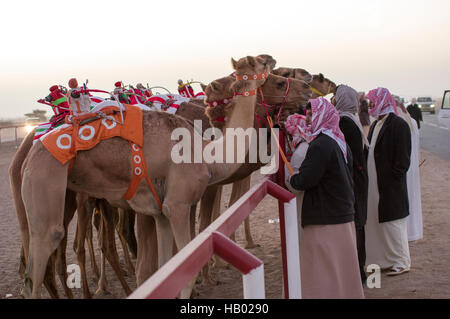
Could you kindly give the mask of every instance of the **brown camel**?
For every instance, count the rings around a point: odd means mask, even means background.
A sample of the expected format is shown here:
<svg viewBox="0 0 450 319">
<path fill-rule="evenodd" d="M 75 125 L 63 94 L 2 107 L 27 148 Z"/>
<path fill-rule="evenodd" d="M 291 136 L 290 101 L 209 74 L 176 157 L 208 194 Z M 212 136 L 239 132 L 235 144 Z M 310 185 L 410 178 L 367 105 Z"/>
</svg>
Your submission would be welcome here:
<svg viewBox="0 0 450 319">
<path fill-rule="evenodd" d="M 308 83 L 309 83 L 313 80 L 313 76 L 307 71 L 303 69 L 299 68 L 293 68 L 281 67 L 276 69 L 275 69 L 271 72 L 274 74 L 289 78 L 299 79 L 303 80 Z"/>
<path fill-rule="evenodd" d="M 312 93 L 312 98 L 316 98 L 320 96 L 325 96 L 332 93 L 334 94 L 336 89 L 336 84 L 330 80 L 324 77 L 325 76 L 321 73 L 311 76 L 306 70 L 297 68 L 289 68 L 284 67 L 273 70 L 273 73 L 284 77 L 293 78 L 299 78 L 304 80 L 309 83 L 312 89 L 313 95 Z"/>
<path fill-rule="evenodd" d="M 156 188 L 158 196 L 163 199 L 162 212 L 158 207 L 154 197 L 146 185 L 141 182 L 135 195 L 129 202 L 122 199 L 131 179 L 132 172 L 130 147 L 128 142 L 120 138 L 112 138 L 101 142 L 90 150 L 78 153 L 69 174 L 68 165 L 61 165 L 45 148 L 39 141 L 33 146 L 24 164 L 24 172 L 22 194 L 28 217 L 30 234 L 29 258 L 25 278 L 25 296 L 39 298 L 48 259 L 64 237 L 63 214 L 66 186 L 77 192 L 82 191 L 95 198 L 104 198 L 115 206 L 133 210 L 140 214 L 154 217 L 156 222 L 159 267 L 163 265 L 172 255 L 173 238 L 179 250 L 191 240 L 190 218 L 192 208 L 198 201 L 209 184 L 215 184 L 226 179 L 240 168 L 240 163 L 175 163 L 171 158 L 172 149 L 180 142 L 171 140 L 173 130 L 177 128 L 186 130 L 190 135 L 192 155 L 195 131 L 183 118 L 159 112 L 145 112 L 143 116 L 143 129 L 144 139 L 143 150 L 150 177 Z M 252 127 L 257 96 L 236 95 L 233 102 L 235 106 L 228 122 L 229 127 L 246 129 Z M 246 57 L 232 63 L 237 74 L 263 74 L 267 70 L 258 58 Z M 234 90 L 239 94 L 255 90 L 264 83 L 265 79 L 251 80 L 247 81 L 239 80 L 234 83 Z M 226 146 L 230 139 L 228 135 L 214 141 L 202 140 L 202 149 L 222 149 L 226 155 Z M 182 297 L 190 296 L 193 280 L 182 293 Z M 248 136 L 245 152 L 252 139 Z M 107 162 L 104 155 L 109 155 Z M 232 150 L 237 151 L 236 144 Z"/>
<path fill-rule="evenodd" d="M 202 199 L 200 210 L 200 232 L 213 220 L 217 217 L 220 209 L 220 198 L 222 190 L 222 185 L 233 182 L 233 186 L 229 206 L 230 206 L 238 199 L 249 190 L 251 173 L 263 166 L 260 162 L 256 164 L 245 164 L 231 177 L 219 185 L 213 185 L 207 189 Z M 306 82 L 299 80 L 291 80 L 289 93 L 285 100 L 284 98 L 287 82 L 283 77 L 270 74 L 266 82 L 261 88 L 268 104 L 276 105 L 280 105 L 285 101 L 287 106 L 299 103 L 303 104 L 307 102 L 311 95 L 311 91 Z M 231 86 L 234 81 L 234 77 L 230 76 L 211 82 L 208 86 L 202 87 L 207 97 L 205 101 L 211 105 L 206 108 L 206 113 L 210 119 L 211 125 L 222 129 L 224 125 L 224 121 L 217 121 L 217 118 L 226 119 L 229 117 L 230 107 L 230 103 L 218 105 L 214 106 L 214 101 L 220 101 L 232 95 Z M 256 115 L 254 124 L 257 129 L 260 125 L 267 128 L 265 120 L 266 112 L 262 104 L 259 95 L 256 111 Z M 256 246 L 251 235 L 249 223 L 249 218 L 246 218 L 244 225 L 245 234 L 247 242 L 246 248 L 251 248 Z M 207 265 L 202 272 L 202 276 L 203 282 L 216 283 L 209 274 L 209 269 Z M 278 108 L 270 107 L 268 109 L 270 117 L 276 115 Z M 296 112 L 297 107 L 293 108 Z M 292 109 L 288 112 L 292 113 Z"/>
<path fill-rule="evenodd" d="M 325 96 L 329 94 L 334 94 L 337 88 L 336 84 L 327 78 L 326 79 L 322 73 L 315 75 L 313 75 L 313 79 L 311 83 L 311 87 L 313 88 L 313 94 L 312 98 L 316 98 L 321 96 Z"/>
<path fill-rule="evenodd" d="M 80 268 L 83 285 L 83 290 L 85 298 L 91 298 L 88 286 L 85 265 L 85 258 L 84 241 L 87 240 L 88 244 L 92 269 L 97 278 L 101 281 L 100 275 L 96 264 L 92 241 L 92 212 L 95 206 L 95 201 L 88 201 L 86 196 L 67 190 L 65 205 L 64 222 L 67 235 L 67 228 L 74 215 L 75 210 L 77 210 L 78 222 L 74 243 L 74 250 L 76 254 Z M 26 261 L 28 256 L 25 252 L 28 248 L 29 237 L 27 220 L 21 192 L 22 182 L 22 166 L 32 146 L 33 142 L 34 131 L 31 131 L 23 140 L 10 165 L 10 183 L 17 215 L 19 223 L 19 227 L 22 240 L 22 249 L 19 273 L 22 278 L 24 277 Z M 73 298 L 72 292 L 67 286 L 67 268 L 65 259 L 66 245 L 67 238 L 65 236 L 54 256 L 50 259 L 48 264 L 44 283 L 52 298 L 58 298 L 54 276 L 55 266 L 57 270 L 63 287 L 68 298 Z M 126 245 L 123 239 L 124 237 L 129 238 L 131 250 L 135 250 L 133 240 L 133 235 L 128 236 L 130 226 L 126 224 L 127 214 L 119 212 L 116 228 L 124 248 L 125 257 L 129 271 L 129 273 L 133 273 L 133 267 L 129 258 Z M 107 253 L 114 270 L 119 264 L 118 257 L 116 251 L 112 251 Z M 127 285 L 124 290 L 129 293 L 130 291 Z M 122 272 L 119 272 L 119 280 L 121 280 Z M 102 244 L 101 239 L 98 243 Z"/>
</svg>

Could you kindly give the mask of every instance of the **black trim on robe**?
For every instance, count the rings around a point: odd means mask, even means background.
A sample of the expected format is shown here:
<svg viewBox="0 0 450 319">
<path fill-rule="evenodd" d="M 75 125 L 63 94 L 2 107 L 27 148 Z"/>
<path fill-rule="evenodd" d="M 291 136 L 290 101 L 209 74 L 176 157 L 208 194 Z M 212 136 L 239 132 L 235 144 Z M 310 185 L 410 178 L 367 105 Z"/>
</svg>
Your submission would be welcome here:
<svg viewBox="0 0 450 319">
<path fill-rule="evenodd" d="M 353 159 L 353 177 L 354 187 L 353 187 L 355 198 L 355 225 L 358 227 L 364 227 L 366 223 L 367 219 L 368 184 L 367 162 L 364 150 L 366 148 L 363 144 L 363 140 L 360 129 L 353 120 L 346 116 L 342 116 L 340 119 L 340 128 L 344 135 L 347 143 L 351 150 Z"/>
<path fill-rule="evenodd" d="M 295 189 L 305 191 L 302 209 L 302 227 L 310 225 L 330 225 L 343 224 L 354 221 L 354 199 L 352 175 L 352 164 L 353 160 L 350 148 L 347 145 L 347 152 L 348 164 L 345 162 L 344 155 L 335 140 L 321 132 L 315 140 L 311 142 L 304 160 L 299 170 L 299 173 L 291 177 L 290 182 L 291 186 Z"/>
<path fill-rule="evenodd" d="M 409 215 L 409 207 L 406 175 L 410 166 L 411 148 L 411 134 L 409 126 L 404 120 L 391 112 L 386 119 L 379 133 L 375 147 L 374 154 L 375 163 L 377 174 L 377 179 L 379 194 L 379 205 L 378 207 L 380 223 L 388 222 L 405 218 Z M 369 143 L 372 139 L 374 129 L 378 121 L 375 121 L 372 125 L 369 132 Z"/>
</svg>

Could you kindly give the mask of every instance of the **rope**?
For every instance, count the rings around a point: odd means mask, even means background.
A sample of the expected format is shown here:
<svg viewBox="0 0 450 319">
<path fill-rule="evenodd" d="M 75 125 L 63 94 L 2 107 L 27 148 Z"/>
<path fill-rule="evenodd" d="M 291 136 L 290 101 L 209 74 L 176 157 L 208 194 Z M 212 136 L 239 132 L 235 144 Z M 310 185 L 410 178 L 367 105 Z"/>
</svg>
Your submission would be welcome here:
<svg viewBox="0 0 450 319">
<path fill-rule="evenodd" d="M 273 124 L 273 120 L 269 115 L 266 105 L 264 96 L 261 88 L 259 88 L 260 93 L 262 98 L 267 118 L 267 121 L 271 130 L 271 132 L 276 142 L 283 160 L 291 175 L 294 175 L 294 172 L 282 149 L 279 141 L 274 131 Z"/>
</svg>

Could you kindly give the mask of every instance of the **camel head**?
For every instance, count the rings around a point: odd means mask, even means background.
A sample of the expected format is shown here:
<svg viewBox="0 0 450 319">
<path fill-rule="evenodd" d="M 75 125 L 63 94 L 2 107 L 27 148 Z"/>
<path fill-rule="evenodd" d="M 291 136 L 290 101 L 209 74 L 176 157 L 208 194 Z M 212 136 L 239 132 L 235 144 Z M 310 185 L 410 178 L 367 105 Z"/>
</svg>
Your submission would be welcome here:
<svg viewBox="0 0 450 319">
<path fill-rule="evenodd" d="M 313 79 L 310 85 L 313 89 L 313 98 L 315 98 L 321 95 L 324 96 L 333 93 L 333 95 L 336 91 L 336 84 L 330 80 L 324 77 L 325 76 L 321 73 L 317 75 L 313 75 Z"/>
<path fill-rule="evenodd" d="M 211 126 L 216 127 L 222 129 L 225 123 L 225 106 L 232 100 L 233 96 L 232 84 L 235 82 L 235 78 L 231 76 L 227 76 L 216 80 L 210 83 L 209 85 L 202 87 L 206 95 L 205 102 L 207 106 L 205 110 L 205 114 L 209 117 Z"/>
<path fill-rule="evenodd" d="M 308 83 L 312 82 L 313 77 L 309 72 L 303 69 L 299 68 L 293 68 L 281 67 L 272 71 L 273 74 L 279 75 L 285 77 L 303 80 Z"/>
<path fill-rule="evenodd" d="M 295 103 L 306 104 L 309 99 L 311 98 L 312 94 L 309 84 L 302 80 L 289 78 L 289 90 L 288 87 L 288 79 L 282 76 L 275 75 L 273 74 L 269 74 L 268 78 L 262 87 L 263 92 L 266 99 L 267 103 L 276 105 L 284 103 Z"/>
<path fill-rule="evenodd" d="M 269 69 L 268 71 L 271 72 L 275 67 L 277 62 L 271 55 L 261 54 L 262 55 L 258 55 L 257 57 L 262 59 L 266 65 Z"/>
<path fill-rule="evenodd" d="M 248 80 L 236 80 L 232 85 L 233 92 L 237 92 L 250 91 L 258 88 L 262 86 L 266 80 L 266 77 L 260 78 L 253 81 L 253 76 L 263 74 L 269 71 L 269 68 L 264 59 L 259 57 L 247 56 L 236 61 L 233 59 L 231 59 L 232 65 L 237 77 L 242 76 L 248 76 Z"/>
<path fill-rule="evenodd" d="M 273 117 L 275 123 L 278 121 L 282 124 L 288 116 L 297 112 L 301 106 L 305 106 L 312 96 L 311 88 L 309 84 L 302 80 L 284 77 L 272 74 L 270 74 L 265 84 L 263 85 L 262 90 L 267 103 L 272 106 L 276 105 L 280 107 L 271 107 L 268 109 L 269 115 Z M 265 118 L 265 110 L 263 104 L 257 104 L 257 114 Z M 279 111 L 281 113 L 279 119 L 278 117 Z M 288 87 L 288 79 L 289 81 L 289 90 Z"/>
</svg>

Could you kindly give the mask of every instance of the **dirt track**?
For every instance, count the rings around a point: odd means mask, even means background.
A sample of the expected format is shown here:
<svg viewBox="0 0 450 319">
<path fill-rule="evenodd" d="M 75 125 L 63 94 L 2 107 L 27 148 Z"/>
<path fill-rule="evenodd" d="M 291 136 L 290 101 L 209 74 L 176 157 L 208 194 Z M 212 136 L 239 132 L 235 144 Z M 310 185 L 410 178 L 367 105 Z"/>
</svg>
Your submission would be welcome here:
<svg viewBox="0 0 450 319">
<path fill-rule="evenodd" d="M 410 244 L 412 263 L 411 273 L 392 278 L 382 275 L 381 289 L 365 289 L 366 298 L 450 298 L 450 275 L 447 268 L 450 263 L 450 197 L 448 193 L 450 189 L 450 162 L 444 161 L 426 152 L 422 152 L 422 159 L 428 159 L 421 169 L 424 230 L 424 239 Z M 8 170 L 9 164 L 15 151 L 14 144 L 7 143 L 0 146 L 0 214 L 0 298 L 5 298 L 7 294 L 12 294 L 12 298 L 20 298 L 21 280 L 17 272 L 20 249 L 20 238 L 9 186 Z M 251 216 L 252 233 L 255 240 L 260 246 L 249 250 L 264 262 L 266 291 L 267 298 L 281 298 L 282 276 L 279 230 L 279 224 L 268 224 L 269 219 L 277 218 L 277 201 L 271 198 L 266 198 Z M 242 278 L 239 272 L 232 268 L 213 268 L 214 278 L 220 280 L 221 284 L 215 285 L 197 286 L 198 298 L 242 298 Z M 107 268 L 108 286 L 111 293 L 107 298 L 122 298 L 126 296 L 108 263 Z M 75 228 L 73 222 L 69 230 L 69 240 L 67 254 L 68 264 L 76 263 L 76 258 L 72 249 Z M 95 292 L 97 285 L 89 266 L 88 273 L 91 293 Z M 242 225 L 237 232 L 236 238 L 240 246 L 244 244 Z M 134 276 L 130 276 L 126 278 L 132 289 L 136 288 Z M 82 289 L 74 289 L 75 298 L 82 298 Z M 226 187 L 224 198 L 229 199 L 230 187 Z M 121 247 L 119 248 L 122 267 L 125 268 Z M 262 177 L 255 174 L 251 184 L 255 183 Z M 225 200 L 222 200 L 222 208 L 225 209 Z M 44 288 L 44 297 L 49 297 Z M 96 248 L 98 262 L 99 250 Z M 85 262 L 89 265 L 89 256 Z"/>
</svg>

